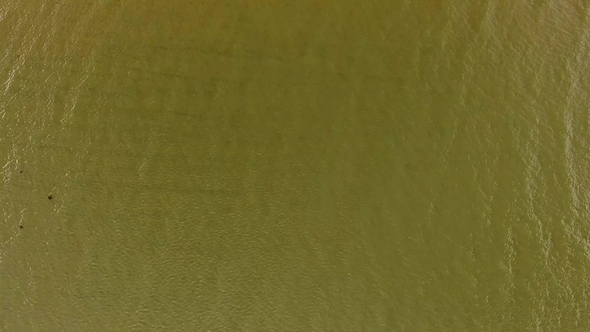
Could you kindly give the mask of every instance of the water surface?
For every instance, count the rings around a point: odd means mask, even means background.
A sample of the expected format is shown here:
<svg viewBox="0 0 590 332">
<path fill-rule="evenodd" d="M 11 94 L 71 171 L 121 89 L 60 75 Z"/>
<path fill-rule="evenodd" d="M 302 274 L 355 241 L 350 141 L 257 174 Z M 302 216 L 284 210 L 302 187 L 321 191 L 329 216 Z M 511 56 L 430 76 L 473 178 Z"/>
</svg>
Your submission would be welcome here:
<svg viewBox="0 0 590 332">
<path fill-rule="evenodd" d="M 357 1 L 240 2 L 90 1 L 9 0 L 0 4 L 0 298 L 0 331 L 585 331 L 589 325 L 590 254 L 588 100 L 590 9 L 586 1 L 482 1 L 437 0 Z"/>
</svg>

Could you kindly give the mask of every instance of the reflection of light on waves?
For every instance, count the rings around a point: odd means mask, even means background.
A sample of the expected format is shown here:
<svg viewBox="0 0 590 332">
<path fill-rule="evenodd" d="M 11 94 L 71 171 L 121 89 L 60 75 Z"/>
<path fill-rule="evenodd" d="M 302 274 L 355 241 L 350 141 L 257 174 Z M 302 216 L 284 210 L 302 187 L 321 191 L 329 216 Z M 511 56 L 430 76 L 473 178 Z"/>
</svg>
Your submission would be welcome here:
<svg viewBox="0 0 590 332">
<path fill-rule="evenodd" d="M 102 44 L 106 42 L 107 34 L 112 31 L 119 18 L 121 11 L 116 11 L 112 17 L 104 16 L 99 10 L 103 8 L 98 4 L 94 4 L 87 8 L 81 9 L 75 27 L 72 31 L 66 50 L 66 53 L 83 60 L 84 63 L 79 75 L 77 75 L 75 84 L 69 87 L 67 94 L 62 116 L 60 122 L 62 131 L 67 132 L 71 129 L 74 113 L 79 99 L 84 90 L 85 84 L 90 77 L 96 70 L 96 62 L 97 54 L 101 49 Z M 91 150 L 90 147 L 92 145 L 94 132 L 84 133 L 85 139 L 77 143 L 77 150 L 75 156 L 79 165 L 86 157 Z M 82 116 L 87 117 L 90 123 L 95 121 L 100 122 L 100 116 L 105 113 L 97 112 L 103 107 L 100 107 L 102 100 L 98 99 L 93 105 L 96 106 L 87 110 Z M 61 5 L 56 7 L 52 14 L 54 22 L 59 22 L 63 16 L 67 14 L 68 9 L 63 10 L 66 14 L 61 14 Z M 63 176 L 64 180 L 75 174 L 73 178 L 77 178 L 81 174 L 70 169 Z M 63 181 L 62 186 L 66 196 L 68 191 L 67 188 L 68 181 Z M 101 20 L 100 28 L 93 24 L 97 19 Z M 62 206 L 55 209 L 58 213 Z"/>
<path fill-rule="evenodd" d="M 580 82 L 583 77 L 581 77 L 586 71 L 585 65 L 588 55 L 587 39 L 590 38 L 588 22 L 590 8 L 587 8 L 585 13 L 583 22 L 585 23 L 581 30 L 581 34 L 577 39 L 575 57 L 568 61 L 567 68 L 570 79 L 570 87 L 564 111 L 564 121 L 566 132 L 564 145 L 565 155 L 565 164 L 572 204 L 571 212 L 575 221 L 587 220 L 587 207 L 586 207 L 588 195 L 584 190 L 582 181 L 584 180 L 577 171 L 576 164 L 582 162 L 582 160 L 578 160 L 573 142 L 576 138 L 575 125 L 576 112 L 585 112 L 585 106 L 581 104 L 585 99 L 584 91 L 580 87 L 584 85 Z M 583 248 L 587 257 L 590 258 L 590 245 L 575 222 L 566 224 L 566 228 L 569 235 L 573 237 Z"/>
<path fill-rule="evenodd" d="M 572 143 L 572 138 L 574 134 L 573 123 L 573 107 L 572 105 L 577 96 L 578 87 L 577 78 L 572 78 L 572 86 L 566 103 L 564 115 L 564 122 L 566 131 L 565 140 L 565 164 L 569 183 L 569 187 L 573 208 L 573 214 L 578 218 L 579 204 L 579 200 L 577 192 L 578 183 L 576 170 L 574 164 L 575 158 Z M 576 75 L 570 68 L 570 76 L 576 76 Z"/>
<path fill-rule="evenodd" d="M 509 226 L 507 234 L 507 240 L 505 244 L 505 249 L 507 257 L 507 261 L 506 265 L 508 282 L 507 289 L 508 297 L 510 301 L 514 301 L 514 292 L 515 288 L 514 277 L 514 267 L 516 260 L 515 241 L 515 237 L 512 226 Z"/>
<path fill-rule="evenodd" d="M 14 78 L 15 70 L 14 66 L 13 68 L 10 72 L 8 77 L 4 84 L 5 88 L 4 91 L 4 95 L 6 95 L 6 93 L 10 87 Z M 0 9 L 0 24 L 5 19 L 9 11 L 9 8 L 4 8 Z M 8 48 L 7 47 L 6 52 L 6 53 L 0 64 L 2 64 L 6 61 L 6 57 L 8 57 L 10 53 Z M 0 114 L 2 118 L 4 117 L 5 113 L 4 107 L 3 106 L 1 110 L 0 108 Z"/>
<path fill-rule="evenodd" d="M 15 26 L 10 30 L 9 36 L 3 36 L 3 44 L 5 52 L 0 64 L 11 68 L 6 79 L 1 86 L 3 90 L 0 96 L 0 119 L 6 118 L 6 109 L 11 102 L 16 99 L 17 94 L 13 93 L 9 94 L 15 78 L 25 65 L 27 58 L 39 36 L 32 26 L 27 25 L 27 21 L 21 18 Z M 12 149 L 6 157 L 7 160 L 2 169 L 2 186 L 8 186 L 14 169 L 18 167 L 20 151 L 18 149 L 18 144 L 15 143 L 15 137 L 11 137 L 12 142 Z M 0 22 L 4 21 L 9 13 L 13 8 L 3 7 L 0 11 Z M 18 133 L 18 130 L 8 127 L 13 130 L 3 129 L 5 135 L 9 135 L 12 133 Z M 14 61 L 14 63 L 9 63 L 10 57 L 16 54 L 20 55 Z M 24 35 L 21 39 L 19 36 L 24 29 Z M 0 195 L 0 199 L 4 198 Z"/>
<path fill-rule="evenodd" d="M 521 132 L 525 136 L 522 138 L 518 138 L 518 133 L 513 133 L 517 141 L 519 151 L 525 164 L 525 172 L 526 216 L 535 223 L 530 228 L 530 235 L 534 237 L 541 247 L 545 248 L 548 245 L 544 239 L 544 229 L 542 221 L 543 215 L 543 210 L 539 207 L 538 202 L 542 199 L 543 191 L 538 188 L 543 185 L 542 167 L 539 158 L 539 154 L 542 149 L 540 135 L 540 130 L 541 120 L 537 108 L 535 97 L 527 98 L 526 104 L 527 106 L 527 115 L 533 116 L 529 122 L 524 119 L 530 116 L 522 116 L 520 121 L 525 122 L 526 127 Z M 513 233 L 512 227 L 510 227 L 507 237 L 506 246 L 509 247 L 508 254 L 508 259 L 510 266 L 514 266 L 516 261 L 518 242 L 518 235 Z M 544 296 L 542 295 L 534 300 L 539 302 L 538 308 L 544 308 Z M 543 256 L 543 263 L 546 267 L 548 264 L 547 256 Z M 521 91 L 522 94 L 529 95 L 530 91 Z M 513 281 L 514 275 L 509 276 Z M 523 222 L 521 219 L 515 222 Z M 529 231 L 528 226 L 525 231 Z M 520 116 L 518 113 L 513 115 Z"/>
<path fill-rule="evenodd" d="M 3 84 L 3 95 L 6 96 L 10 89 L 16 75 L 21 69 L 25 63 L 28 55 L 38 38 L 39 34 L 31 26 L 26 32 L 25 40 L 20 43 L 21 46 L 25 46 L 25 50 L 15 50 L 12 48 L 19 46 L 17 43 L 17 34 L 21 31 L 23 24 L 28 23 L 24 19 L 20 19 L 16 27 L 11 30 L 13 37 L 5 38 L 12 41 L 9 47 L 6 48 L 6 53 L 2 62 L 3 64 L 8 56 L 15 53 L 20 55 L 10 71 L 6 79 Z M 9 10 L 5 9 L 1 14 L 1 18 L 0 22 L 5 19 Z"/>
<path fill-rule="evenodd" d="M 61 118 L 62 130 L 70 122 L 73 115 L 73 111 L 76 106 L 82 87 L 89 77 L 93 72 L 95 60 L 95 55 L 98 48 L 95 44 L 91 46 L 90 56 L 85 60 L 86 64 L 82 73 L 82 77 L 77 84 L 69 89 L 63 117 Z M 88 25 L 92 20 L 92 16 L 96 12 L 90 9 L 82 11 L 82 16 L 78 18 L 77 23 L 74 29 L 72 29 L 72 34 L 69 45 L 66 50 L 66 53 L 75 55 L 78 53 L 85 53 L 80 49 L 83 49 L 83 43 L 87 41 L 82 38 L 85 31 L 89 29 Z M 102 38 L 96 35 L 94 40 L 102 41 Z M 53 17 L 59 12 L 57 7 Z M 80 51 L 76 52 L 77 47 Z M 97 44 L 97 42 L 92 43 Z"/>
<path fill-rule="evenodd" d="M 571 207 L 568 212 L 571 218 L 563 223 L 567 235 L 577 247 L 575 249 L 568 246 L 567 251 L 573 256 L 572 251 L 578 252 L 582 251 L 586 259 L 590 259 L 590 244 L 587 230 L 589 194 L 587 187 L 587 178 L 579 171 L 587 169 L 587 160 L 585 152 L 580 153 L 580 146 L 586 150 L 588 146 L 581 146 L 579 142 L 581 137 L 587 137 L 586 132 L 577 130 L 581 123 L 575 121 L 581 119 L 587 121 L 587 94 L 585 90 L 584 75 L 587 71 L 588 52 L 587 41 L 589 37 L 590 28 L 588 24 L 589 8 L 586 8 L 582 22 L 584 22 L 577 35 L 574 56 L 568 59 L 566 66 L 569 79 L 569 90 L 563 112 L 563 120 L 566 131 L 564 139 L 564 162 L 571 200 Z M 581 284 L 573 285 L 564 280 L 564 285 L 567 296 L 568 303 L 576 303 L 573 287 L 587 289 L 588 280 L 585 276 Z M 573 309 L 577 312 L 578 322 L 580 311 L 586 311 L 586 305 L 573 304 Z M 569 268 L 571 274 L 576 269 L 586 276 L 587 266 L 583 265 L 581 269 Z M 587 300 L 588 294 L 582 293 L 582 299 Z M 587 140 L 581 140 L 584 144 Z M 578 145 L 578 151 L 575 150 Z"/>
<path fill-rule="evenodd" d="M 15 96 L 7 97 L 7 93 L 11 86 L 19 66 L 17 65 L 12 67 L 7 78 L 3 84 L 4 90 L 0 98 L 0 120 L 5 118 L 6 114 L 6 106 L 13 100 Z M 4 66 L 6 65 L 11 66 L 7 62 L 9 57 L 12 53 L 11 50 L 13 46 L 11 42 L 8 48 L 6 42 L 9 41 L 15 41 L 15 35 L 21 23 L 20 21 L 18 26 L 11 30 L 12 34 L 10 37 L 3 36 L 4 55 L 0 61 L 0 65 Z M 0 264 L 2 264 L 4 256 L 6 256 L 8 252 L 8 247 L 20 233 L 15 232 L 5 240 L 4 239 L 8 232 L 0 234 Z M 10 179 L 11 165 L 14 161 L 14 157 L 8 156 L 5 164 L 2 169 L 2 175 L 3 179 L 0 185 L 3 187 L 8 185 Z M 7 221 L 12 219 L 11 216 L 10 209 L 4 205 L 7 204 L 13 205 L 12 201 L 2 202 L 3 220 Z M 8 13 L 12 8 L 6 7 L 7 3 L 3 3 L 3 8 L 0 8 L 0 24 L 5 20 Z M 3 201 L 4 195 L 0 195 L 0 201 Z M 20 57 L 21 65 L 24 60 L 24 57 Z"/>
</svg>

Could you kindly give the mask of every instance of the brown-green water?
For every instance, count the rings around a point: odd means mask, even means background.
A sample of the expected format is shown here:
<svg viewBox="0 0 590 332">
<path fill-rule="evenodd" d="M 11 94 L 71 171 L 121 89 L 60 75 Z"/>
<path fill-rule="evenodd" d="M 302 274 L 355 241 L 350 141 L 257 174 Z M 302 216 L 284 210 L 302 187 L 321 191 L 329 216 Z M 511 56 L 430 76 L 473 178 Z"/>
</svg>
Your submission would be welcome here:
<svg viewBox="0 0 590 332">
<path fill-rule="evenodd" d="M 376 1 L 236 1 L 10 0 L 0 3 L 0 331 L 587 331 L 590 327 L 590 178 L 589 129 L 590 3 L 581 0 L 509 1 L 418 0 Z"/>
</svg>

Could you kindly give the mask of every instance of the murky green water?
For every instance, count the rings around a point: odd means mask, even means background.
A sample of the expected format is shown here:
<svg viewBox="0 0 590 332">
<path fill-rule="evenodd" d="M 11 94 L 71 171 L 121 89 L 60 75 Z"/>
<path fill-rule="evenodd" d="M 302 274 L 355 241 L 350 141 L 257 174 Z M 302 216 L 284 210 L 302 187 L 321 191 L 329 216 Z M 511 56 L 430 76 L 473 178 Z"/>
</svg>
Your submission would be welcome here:
<svg viewBox="0 0 590 332">
<path fill-rule="evenodd" d="M 587 331 L 590 327 L 590 275 L 589 78 L 590 5 L 585 1 L 463 1 L 459 0 L 383 1 L 218 2 L 11 0 L 0 3 L 0 331 Z"/>
</svg>

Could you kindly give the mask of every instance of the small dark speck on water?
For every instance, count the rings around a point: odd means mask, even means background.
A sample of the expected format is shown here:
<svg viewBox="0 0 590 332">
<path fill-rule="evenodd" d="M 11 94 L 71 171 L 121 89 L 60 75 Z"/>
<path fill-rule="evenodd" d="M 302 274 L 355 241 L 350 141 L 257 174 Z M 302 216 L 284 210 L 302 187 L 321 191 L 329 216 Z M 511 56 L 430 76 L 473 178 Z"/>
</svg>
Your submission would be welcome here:
<svg viewBox="0 0 590 332">
<path fill-rule="evenodd" d="M 49 195 L 48 198 L 50 200 L 54 199 L 53 198 L 52 195 Z"/>
<path fill-rule="evenodd" d="M 23 172 L 21 169 L 20 171 L 21 175 Z"/>
<path fill-rule="evenodd" d="M 21 229 L 25 228 L 21 225 L 19 225 L 19 228 Z"/>
</svg>

